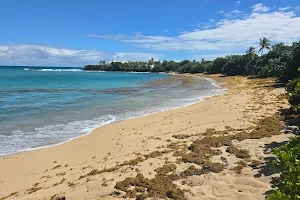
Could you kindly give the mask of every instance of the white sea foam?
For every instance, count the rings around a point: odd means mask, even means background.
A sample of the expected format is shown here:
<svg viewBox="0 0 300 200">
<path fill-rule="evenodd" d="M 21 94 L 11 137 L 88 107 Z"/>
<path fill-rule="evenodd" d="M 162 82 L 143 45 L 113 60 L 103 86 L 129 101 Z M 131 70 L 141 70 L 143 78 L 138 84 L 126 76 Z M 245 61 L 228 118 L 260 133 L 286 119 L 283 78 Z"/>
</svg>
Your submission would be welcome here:
<svg viewBox="0 0 300 200">
<path fill-rule="evenodd" d="M 30 70 L 32 71 L 36 71 L 51 72 L 65 72 L 63 71 L 70 72 L 84 72 L 84 70 L 80 69 L 47 69 L 49 68 L 42 69 L 26 68 L 23 69 L 26 71 Z"/>
<path fill-rule="evenodd" d="M 104 117 L 95 118 L 91 120 L 74 121 L 66 124 L 50 125 L 34 128 L 34 130 L 28 130 L 30 131 L 22 130 L 15 130 L 12 135 L 7 136 L 3 135 L 0 135 L 1 142 L 0 151 L 0 156 L 26 151 L 49 147 L 58 145 L 72 140 L 90 133 L 94 129 L 100 126 L 106 125 L 116 121 L 116 117 L 109 115 L 102 116 Z M 29 144 L 35 148 L 28 148 L 28 144 Z"/>
<path fill-rule="evenodd" d="M 79 72 L 84 70 L 78 69 L 38 69 L 33 71 L 44 71 L 59 72 L 66 71 L 75 72 Z"/>
<path fill-rule="evenodd" d="M 147 73 L 151 73 L 149 72 L 139 72 L 131 71 L 126 73 L 144 73 L 142 74 Z"/>
</svg>

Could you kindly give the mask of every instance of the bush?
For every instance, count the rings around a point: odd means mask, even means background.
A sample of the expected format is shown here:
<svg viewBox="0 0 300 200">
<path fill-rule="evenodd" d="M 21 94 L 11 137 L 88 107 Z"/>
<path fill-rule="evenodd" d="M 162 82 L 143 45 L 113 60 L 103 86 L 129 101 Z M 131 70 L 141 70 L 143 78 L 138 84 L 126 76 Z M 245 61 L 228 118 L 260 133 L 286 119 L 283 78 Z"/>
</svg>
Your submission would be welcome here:
<svg viewBox="0 0 300 200">
<path fill-rule="evenodd" d="M 223 58 L 219 57 L 220 58 L 216 58 L 213 62 L 210 68 L 209 67 L 208 73 L 212 73 L 212 74 L 216 73 L 220 73 L 222 68 L 223 68 L 223 66 L 226 62 L 227 61 Z"/>
<path fill-rule="evenodd" d="M 288 95 L 289 99 L 289 102 L 294 109 L 298 112 L 300 111 L 300 78 L 298 78 L 291 81 L 287 84 L 286 88 Z"/>
<path fill-rule="evenodd" d="M 248 56 L 236 55 L 233 55 L 229 56 L 225 56 L 226 62 L 223 66 L 222 70 L 220 71 L 224 74 L 229 75 L 244 75 L 246 71 L 246 67 L 249 60 L 247 57 Z"/>
<path fill-rule="evenodd" d="M 290 139 L 289 143 L 274 149 L 273 152 L 276 156 L 276 158 L 270 162 L 271 165 L 280 176 L 271 179 L 272 187 L 276 189 L 272 193 L 269 197 L 268 195 L 268 200 L 296 200 L 300 198 L 300 137 L 295 137 Z"/>
<path fill-rule="evenodd" d="M 190 73 L 194 74 L 197 73 L 203 73 L 205 70 L 205 66 L 202 64 L 196 64 L 190 68 Z"/>
</svg>

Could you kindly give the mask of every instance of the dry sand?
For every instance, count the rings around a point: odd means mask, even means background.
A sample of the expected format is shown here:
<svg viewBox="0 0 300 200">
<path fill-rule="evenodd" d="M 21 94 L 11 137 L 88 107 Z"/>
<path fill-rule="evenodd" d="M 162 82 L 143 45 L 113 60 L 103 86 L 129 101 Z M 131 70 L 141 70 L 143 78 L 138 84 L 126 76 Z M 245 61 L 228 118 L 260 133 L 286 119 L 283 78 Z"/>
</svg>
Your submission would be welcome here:
<svg viewBox="0 0 300 200">
<path fill-rule="evenodd" d="M 166 163 L 175 163 L 177 167 L 176 171 L 179 173 L 194 164 L 176 161 L 177 158 L 173 156 L 173 152 L 166 152 L 162 155 L 153 156 L 135 165 L 123 165 L 114 171 L 97 174 L 78 179 L 95 169 L 107 169 L 129 160 L 159 150 L 167 150 L 170 143 L 179 141 L 189 145 L 207 129 L 225 130 L 226 126 L 233 128 L 247 128 L 254 125 L 257 120 L 274 114 L 281 108 L 288 106 L 285 99 L 279 98 L 284 92 L 284 88 L 266 87 L 273 84 L 272 79 L 248 79 L 244 77 L 221 77 L 215 75 L 206 77 L 212 78 L 223 84 L 228 90 L 222 95 L 208 98 L 203 102 L 182 108 L 153 114 L 143 117 L 123 121 L 103 126 L 96 129 L 88 135 L 58 146 L 0 157 L 0 199 L 48 199 L 60 197 L 66 197 L 66 199 L 116 199 L 118 193 L 114 194 L 116 182 L 122 181 L 127 177 L 135 177 L 139 171 L 149 179 L 154 178 L 156 174 L 154 170 Z M 191 176 L 174 182 L 180 189 L 186 189 L 185 195 L 186 199 L 200 199 L 204 200 L 227 199 L 264 199 L 267 193 L 271 188 L 269 183 L 270 176 L 260 168 L 256 169 L 247 166 L 242 169 L 240 174 L 232 170 L 241 159 L 227 152 L 225 147 L 219 147 L 221 154 L 209 158 L 213 162 L 224 163 L 225 168 L 222 172 Z M 266 138 L 258 139 L 248 139 L 241 141 L 234 140 L 232 145 L 249 151 L 252 160 L 257 160 L 264 164 L 266 158 L 270 157 L 270 149 L 272 142 L 280 142 L 288 140 L 289 135 L 282 134 Z M 182 140 L 171 137 L 178 134 L 189 135 L 196 135 Z"/>
</svg>

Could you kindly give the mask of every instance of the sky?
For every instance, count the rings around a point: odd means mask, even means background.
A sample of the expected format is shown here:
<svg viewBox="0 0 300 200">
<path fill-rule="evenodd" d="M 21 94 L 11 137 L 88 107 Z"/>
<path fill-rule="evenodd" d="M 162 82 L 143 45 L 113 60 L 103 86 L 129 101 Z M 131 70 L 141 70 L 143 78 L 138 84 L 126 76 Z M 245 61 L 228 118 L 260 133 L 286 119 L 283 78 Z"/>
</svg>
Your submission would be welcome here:
<svg viewBox="0 0 300 200">
<path fill-rule="evenodd" d="M 113 61 L 146 61 L 152 58 L 156 60 L 171 60 L 180 61 L 185 59 L 192 60 L 199 60 L 203 59 L 211 60 L 217 57 L 233 54 L 243 54 L 248 46 L 258 46 L 259 39 L 263 37 L 269 38 L 273 44 L 280 42 L 287 44 L 300 40 L 300 0 L 294 0 L 209 0 L 114 0 L 0 0 L 0 65 L 64 66 L 75 66 L 82 67 L 87 64 L 97 64 L 100 60 Z"/>
</svg>

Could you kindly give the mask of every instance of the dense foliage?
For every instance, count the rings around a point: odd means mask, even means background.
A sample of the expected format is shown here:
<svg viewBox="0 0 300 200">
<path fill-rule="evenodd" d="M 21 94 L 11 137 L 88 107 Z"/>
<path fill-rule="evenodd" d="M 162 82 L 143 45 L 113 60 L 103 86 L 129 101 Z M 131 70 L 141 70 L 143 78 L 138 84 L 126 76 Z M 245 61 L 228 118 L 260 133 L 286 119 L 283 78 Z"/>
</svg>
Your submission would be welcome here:
<svg viewBox="0 0 300 200">
<path fill-rule="evenodd" d="M 299 112 L 300 110 L 300 78 L 297 78 L 292 81 L 290 81 L 287 85 L 286 89 L 288 94 L 289 102 L 294 109 L 295 111 Z M 300 68 L 299 69 L 300 71 Z"/>
<path fill-rule="evenodd" d="M 250 46 L 246 51 L 246 55 L 230 55 L 223 58 L 219 57 L 212 61 L 206 61 L 203 59 L 200 61 L 192 61 L 186 60 L 179 62 L 165 60 L 162 62 L 152 59 L 147 62 L 137 61 L 139 62 L 117 62 L 105 63 L 105 61 L 100 61 L 99 65 L 88 65 L 84 67 L 84 70 L 122 71 L 151 72 L 164 72 L 193 73 L 200 73 L 204 72 L 211 73 L 221 73 L 227 75 L 252 75 L 262 77 L 277 77 L 281 82 L 286 82 L 300 76 L 300 74 L 297 70 L 300 65 L 300 42 L 296 42 L 291 45 L 285 45 L 281 43 L 271 46 L 271 42 L 266 38 L 261 38 L 259 44 L 258 51 L 261 55 L 260 56 L 256 54 L 256 47 Z M 267 50 L 266 54 L 262 53 Z"/>
<path fill-rule="evenodd" d="M 290 139 L 288 143 L 272 150 L 276 157 L 271 161 L 271 165 L 276 171 L 279 175 L 278 177 L 274 177 L 271 182 L 273 188 L 276 188 L 268 198 L 270 200 L 296 200 L 300 199 L 300 137 L 298 136 Z M 300 110 L 300 77 L 288 82 L 286 86 L 287 94 L 288 92 L 289 102 L 294 110 L 294 111 L 299 112 Z M 298 70 L 300 71 L 300 67 Z"/>
<path fill-rule="evenodd" d="M 282 146 L 274 149 L 273 152 L 276 156 L 276 160 L 273 160 L 272 165 L 274 169 L 278 172 L 280 176 L 272 179 L 271 184 L 272 182 L 272 187 L 277 188 L 273 192 L 268 198 L 270 200 L 296 200 L 300 199 L 300 137 L 295 137 L 290 139 L 289 143 Z"/>
</svg>

